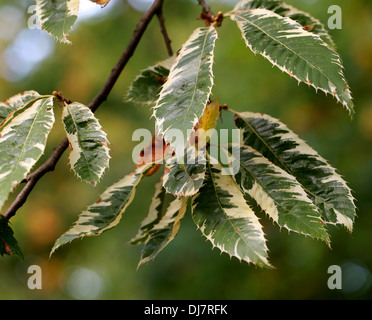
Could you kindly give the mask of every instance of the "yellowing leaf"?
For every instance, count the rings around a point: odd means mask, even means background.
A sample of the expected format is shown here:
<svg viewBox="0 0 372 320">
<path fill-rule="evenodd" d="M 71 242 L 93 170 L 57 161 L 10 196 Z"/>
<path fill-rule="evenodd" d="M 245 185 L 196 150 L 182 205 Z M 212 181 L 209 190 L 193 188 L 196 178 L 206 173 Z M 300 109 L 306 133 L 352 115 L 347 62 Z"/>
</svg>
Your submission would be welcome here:
<svg viewBox="0 0 372 320">
<path fill-rule="evenodd" d="M 198 127 L 198 129 L 202 129 L 205 131 L 209 131 L 207 130 L 213 129 L 217 126 L 218 116 L 220 115 L 219 108 L 219 100 L 218 98 L 212 102 L 208 105 L 207 106 L 202 116 L 199 120 Z"/>
<path fill-rule="evenodd" d="M 0 208 L 3 206 L 9 195 L 14 189 L 27 175 L 44 152 L 49 133 L 55 121 L 53 107 L 53 98 L 46 96 L 44 98 L 31 100 L 26 106 L 22 106 L 11 114 L 1 128 L 0 141 Z"/>
<path fill-rule="evenodd" d="M 190 142 L 192 146 L 194 143 L 207 141 L 210 137 L 208 135 L 208 130 L 214 129 L 217 125 L 219 114 L 220 116 L 219 103 L 219 98 L 207 105 L 203 113 L 198 122 L 194 127 L 194 131 L 192 133 L 190 137 Z"/>
<path fill-rule="evenodd" d="M 92 2 L 102 5 L 104 7 L 111 1 L 109 0 L 91 0 Z"/>
</svg>

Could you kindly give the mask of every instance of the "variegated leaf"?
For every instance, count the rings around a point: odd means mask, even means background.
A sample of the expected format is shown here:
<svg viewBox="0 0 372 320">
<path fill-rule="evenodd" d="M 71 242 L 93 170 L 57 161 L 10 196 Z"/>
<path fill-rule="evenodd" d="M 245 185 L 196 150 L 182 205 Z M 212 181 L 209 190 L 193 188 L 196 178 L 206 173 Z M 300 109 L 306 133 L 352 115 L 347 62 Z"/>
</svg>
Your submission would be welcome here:
<svg viewBox="0 0 372 320">
<path fill-rule="evenodd" d="M 11 121 L 7 122 L 2 128 L 0 135 L 0 208 L 2 207 L 7 199 L 10 192 L 24 179 L 31 169 L 41 156 L 44 151 L 48 135 L 54 123 L 53 102 L 53 97 L 48 97 L 36 100 L 26 108 L 21 108 L 23 112 L 14 111 Z"/>
<path fill-rule="evenodd" d="M 334 41 L 328 32 L 325 26 L 317 19 L 313 17 L 308 13 L 300 10 L 280 0 L 243 0 L 238 3 L 233 10 L 233 12 L 260 8 L 267 9 L 276 13 L 283 17 L 287 17 L 297 22 L 302 25 L 305 30 L 316 34 L 320 36 L 325 43 L 332 48 L 336 47 L 335 46 Z"/>
<path fill-rule="evenodd" d="M 31 107 L 36 101 L 42 99 L 52 97 L 51 95 L 42 95 L 44 96 L 38 95 L 40 96 L 36 96 L 32 99 L 31 99 L 24 104 L 20 106 L 17 105 L 17 109 L 16 109 L 9 114 L 1 124 L 0 127 L 0 132 L 13 121 L 13 119 L 23 112 L 27 109 Z M 53 100 L 53 104 L 55 102 L 54 98 Z M 4 112 L 6 112 L 4 107 Z M 7 110 L 10 111 L 10 109 Z"/>
<path fill-rule="evenodd" d="M 173 134 L 171 129 L 177 129 L 182 132 L 184 140 L 184 146 L 186 146 L 191 130 L 203 113 L 212 90 L 213 82 L 213 72 L 212 68 L 214 57 L 214 52 L 215 42 L 217 38 L 217 30 L 212 26 L 210 27 L 198 28 L 194 32 L 183 46 L 175 63 L 172 67 L 167 81 L 163 86 L 153 114 L 156 120 L 156 125 L 166 142 L 170 142 L 176 148 L 176 142 L 172 143 Z"/>
<path fill-rule="evenodd" d="M 40 96 L 36 91 L 25 91 L 0 102 L 0 126 L 3 126 L 4 122 L 5 119 L 12 113 L 19 108 L 23 106 L 32 100 Z"/>
<path fill-rule="evenodd" d="M 106 134 L 92 112 L 87 106 L 75 102 L 71 104 L 65 104 L 63 110 L 62 118 L 64 126 L 70 145 L 71 150 L 69 159 L 71 167 L 78 177 L 84 181 L 95 185 L 101 178 L 104 172 L 108 167 L 110 158 L 107 138 Z"/>
<path fill-rule="evenodd" d="M 247 112 L 243 113 L 236 113 L 236 126 L 241 129 L 242 135 L 242 140 L 244 144 L 252 147 L 275 164 L 283 169 L 296 178 L 316 206 L 326 222 L 336 224 L 341 224 L 351 231 L 354 219 L 356 214 L 355 209 L 354 200 L 350 189 L 338 173 L 322 157 L 305 142 L 278 120 L 267 115 L 263 115 L 258 113 Z"/>
<path fill-rule="evenodd" d="M 148 236 L 141 254 L 141 258 L 139 263 L 138 268 L 143 264 L 152 260 L 172 241 L 177 234 L 179 230 L 180 226 L 180 222 L 185 214 L 187 207 L 187 198 L 177 198 L 171 202 L 169 206 L 161 217 L 158 223 L 151 227 L 147 232 Z"/>
<path fill-rule="evenodd" d="M 280 226 L 286 229 L 323 240 L 328 244 L 330 243 L 329 237 L 317 208 L 308 197 L 306 193 L 296 179 L 285 171 L 275 165 L 261 154 L 249 146 L 243 146 L 233 145 L 229 148 L 237 148 L 237 150 L 230 155 L 239 154 L 240 171 L 233 177 L 244 194 L 254 199 L 259 206 Z"/>
<path fill-rule="evenodd" d="M 206 180 L 199 193 L 193 198 L 192 211 L 192 216 L 194 221 L 205 237 L 211 242 L 214 247 L 218 247 L 221 251 L 244 261 L 256 264 L 261 267 L 271 267 L 267 259 L 268 255 L 264 233 L 258 219 L 255 215 L 253 210 L 246 202 L 241 191 L 231 176 L 222 174 L 222 167 L 220 164 L 212 165 L 208 162 L 207 169 Z"/>
<path fill-rule="evenodd" d="M 197 130 L 201 129 L 205 131 L 206 132 L 211 129 L 215 129 L 217 125 L 219 115 L 220 117 L 220 113 L 219 106 L 220 108 L 219 99 L 218 97 L 217 99 L 208 104 L 199 120 L 194 129 Z"/>
<path fill-rule="evenodd" d="M 297 80 L 333 96 L 346 107 L 350 115 L 354 115 L 354 107 L 349 87 L 343 73 L 343 66 L 340 56 L 334 51 L 328 47 L 318 35 L 307 31 L 298 23 L 287 17 L 283 17 L 267 9 L 253 9 L 234 13 L 231 17 L 237 22 L 247 46 L 255 53 L 260 54 L 281 70 Z"/>
<path fill-rule="evenodd" d="M 95 236 L 99 235 L 103 232 L 116 226 L 120 221 L 125 211 L 132 201 L 134 197 L 137 185 L 138 185 L 144 175 L 154 164 L 148 164 L 138 168 L 133 172 L 122 179 L 107 189 L 95 203 L 88 207 L 85 211 L 81 213 L 78 219 L 71 228 L 56 241 L 51 251 L 50 256 L 61 246 L 75 239 L 87 236 Z"/>
<path fill-rule="evenodd" d="M 149 105 L 154 105 L 158 99 L 161 89 L 163 85 L 167 80 L 171 67 L 175 61 L 175 56 L 168 59 L 146 69 L 141 72 L 132 83 L 132 84 L 126 97 L 126 101 L 142 104 Z"/>
<path fill-rule="evenodd" d="M 205 148 L 198 151 L 195 147 L 189 147 L 186 151 L 186 153 L 182 162 L 180 164 L 176 156 L 167 161 L 166 167 L 166 171 L 163 178 L 163 185 L 167 192 L 177 196 L 188 197 L 196 194 L 202 185 L 205 177 L 206 165 Z"/>
<path fill-rule="evenodd" d="M 39 19 L 41 23 L 43 29 L 54 37 L 58 41 L 70 44 L 71 42 L 67 39 L 67 35 L 70 33 L 73 26 L 77 18 L 79 11 L 79 4 L 80 0 L 36 0 L 36 12 Z"/>
<path fill-rule="evenodd" d="M 163 214 L 164 204 L 166 192 L 162 185 L 163 181 L 162 180 L 155 184 L 155 192 L 152 198 L 147 217 L 142 221 L 141 225 L 137 234 L 130 242 L 131 245 L 137 245 L 143 243 L 148 237 L 148 233 L 160 220 Z"/>
</svg>

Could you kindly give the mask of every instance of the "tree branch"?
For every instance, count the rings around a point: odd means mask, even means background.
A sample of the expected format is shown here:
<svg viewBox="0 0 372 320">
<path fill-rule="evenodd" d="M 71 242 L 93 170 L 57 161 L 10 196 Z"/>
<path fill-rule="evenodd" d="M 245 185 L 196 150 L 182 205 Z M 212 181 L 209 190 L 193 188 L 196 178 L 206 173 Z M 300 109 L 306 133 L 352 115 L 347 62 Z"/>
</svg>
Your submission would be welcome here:
<svg viewBox="0 0 372 320">
<path fill-rule="evenodd" d="M 202 6 L 203 10 L 202 18 L 204 19 L 207 18 L 211 24 L 215 19 L 215 16 L 208 5 L 207 4 L 204 0 L 198 0 L 199 5 Z"/>
<path fill-rule="evenodd" d="M 206 14 L 214 16 L 214 15 L 211 10 L 209 6 L 208 6 L 204 0 L 198 0 L 198 2 L 202 7 L 205 14 L 206 12 Z"/>
<path fill-rule="evenodd" d="M 162 9 L 160 9 L 157 13 L 158 20 L 160 25 L 161 31 L 162 34 L 165 42 L 169 57 L 173 55 L 172 45 L 171 47 L 171 41 L 168 35 L 165 25 L 164 17 L 163 16 Z"/>
<path fill-rule="evenodd" d="M 111 72 L 103 87 L 93 99 L 88 106 L 94 113 L 107 98 L 123 70 L 132 56 L 140 41 L 147 27 L 154 16 L 162 12 L 162 8 L 164 0 L 155 0 L 153 4 L 148 11 L 143 14 L 127 46 L 119 60 Z M 61 142 L 54 150 L 48 159 L 38 168 L 27 176 L 25 185 L 16 198 L 4 214 L 5 218 L 9 219 L 15 215 L 18 209 L 22 207 L 30 194 L 40 179 L 47 173 L 53 170 L 66 149 L 68 148 L 69 144 L 68 139 L 64 138 Z"/>
</svg>

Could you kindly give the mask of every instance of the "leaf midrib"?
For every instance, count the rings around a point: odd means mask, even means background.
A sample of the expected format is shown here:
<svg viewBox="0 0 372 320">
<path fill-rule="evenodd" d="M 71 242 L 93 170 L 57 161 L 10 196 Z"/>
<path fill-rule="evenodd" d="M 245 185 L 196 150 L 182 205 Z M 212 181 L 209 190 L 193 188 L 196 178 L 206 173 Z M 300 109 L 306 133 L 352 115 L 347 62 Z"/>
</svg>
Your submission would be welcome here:
<svg viewBox="0 0 372 320">
<path fill-rule="evenodd" d="M 222 211 L 227 221 L 228 221 L 232 228 L 234 232 L 234 233 L 238 235 L 240 239 L 242 239 L 244 243 L 245 243 L 247 247 L 251 248 L 252 252 L 254 252 L 261 261 L 260 254 L 257 253 L 255 249 L 251 247 L 245 239 L 236 229 L 237 229 L 234 225 L 230 218 L 223 207 L 219 199 L 217 190 L 216 185 L 213 176 L 210 163 L 211 162 L 207 161 L 208 165 L 208 169 L 211 179 L 214 191 L 215 196 L 216 194 L 216 199 L 218 203 L 218 204 Z M 229 174 L 229 176 L 235 183 L 235 182 Z"/>
<path fill-rule="evenodd" d="M 288 173 L 292 175 L 291 171 L 276 154 L 272 149 L 266 142 L 258 133 L 252 125 L 237 113 L 229 109 L 229 111 L 233 113 L 243 120 L 256 136 L 268 149 L 275 159 L 277 159 Z M 338 213 L 338 210 L 330 205 L 317 195 L 312 192 L 307 188 L 296 178 L 296 179 L 302 187 L 308 193 L 318 199 L 326 206 L 332 210 L 334 210 Z"/>
<path fill-rule="evenodd" d="M 203 43 L 202 49 L 199 56 L 200 56 L 199 61 L 198 69 L 197 74 L 194 85 L 192 98 L 190 100 L 189 105 L 187 109 L 186 115 L 184 117 L 182 124 L 182 128 L 185 128 L 185 122 L 188 117 L 189 112 L 194 101 L 198 83 L 199 79 L 200 70 L 202 65 L 202 60 L 203 54 L 205 51 L 207 40 L 212 29 L 209 28 L 205 35 L 205 37 Z"/>
<path fill-rule="evenodd" d="M 307 63 L 310 67 L 316 70 L 330 82 L 334 85 L 333 81 L 331 81 L 329 77 L 320 69 L 312 64 L 311 62 L 306 59 L 300 54 L 296 52 L 282 42 L 272 36 L 267 32 L 256 24 L 251 21 L 240 14 L 236 13 L 235 14 L 235 15 L 240 17 L 261 31 L 270 38 L 277 43 L 278 43 L 283 47 L 284 47 L 290 51 L 296 56 L 297 56 Z M 318 34 L 313 34 L 313 35 L 318 37 L 321 41 L 323 41 Z M 279 15 L 278 15 L 279 17 L 285 19 Z M 304 83 L 303 79 L 300 81 Z M 316 86 L 320 89 L 321 87 Z M 338 95 L 340 98 L 342 97 Z M 297 23 L 296 21 L 293 22 Z"/>
<path fill-rule="evenodd" d="M 36 114 L 33 120 L 27 135 L 22 147 L 21 151 L 18 158 L 13 171 L 12 172 L 10 176 L 12 178 L 17 170 L 22 157 L 25 151 L 25 147 L 30 137 L 31 131 L 33 131 L 35 123 L 36 123 L 37 119 L 39 116 L 40 112 L 44 109 L 44 105 L 48 102 L 48 99 L 45 99 L 45 102 L 43 102 Z M 11 180 L 12 182 L 12 179 Z"/>
</svg>

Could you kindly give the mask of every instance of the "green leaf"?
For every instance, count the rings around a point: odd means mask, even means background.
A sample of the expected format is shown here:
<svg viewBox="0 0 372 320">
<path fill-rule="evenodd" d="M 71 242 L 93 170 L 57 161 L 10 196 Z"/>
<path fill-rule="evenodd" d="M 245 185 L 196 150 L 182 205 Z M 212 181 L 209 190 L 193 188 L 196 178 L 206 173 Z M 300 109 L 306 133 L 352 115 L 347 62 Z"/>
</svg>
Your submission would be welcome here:
<svg viewBox="0 0 372 320">
<path fill-rule="evenodd" d="M 173 134 L 171 129 L 177 129 L 182 132 L 184 140 L 184 146 L 186 146 L 192 128 L 199 120 L 205 108 L 212 90 L 213 82 L 213 72 L 212 68 L 214 57 L 214 48 L 217 37 L 216 28 L 212 27 L 197 28 L 194 32 L 183 46 L 175 63 L 172 67 L 167 81 L 164 85 L 162 89 L 153 114 L 156 120 L 156 125 L 162 135 L 167 143 L 172 143 Z M 173 147 L 177 148 L 174 142 Z"/>
<path fill-rule="evenodd" d="M 57 40 L 64 43 L 70 44 L 71 42 L 67 39 L 67 35 L 70 33 L 72 28 L 76 21 L 79 11 L 79 0 L 36 0 L 36 12 L 41 23 L 43 29 L 50 34 Z"/>
<path fill-rule="evenodd" d="M 4 216 L 0 215 L 0 255 L 2 256 L 5 254 L 9 255 L 14 254 L 18 256 L 23 259 L 24 259 L 23 253 L 22 252 L 19 246 L 17 241 L 14 237 L 14 235 L 13 231 L 9 225 L 9 221 Z"/>
<path fill-rule="evenodd" d="M 107 189 L 106 190 L 95 203 L 88 207 L 85 211 L 81 213 L 78 219 L 71 228 L 56 241 L 51 251 L 50 256 L 61 246 L 75 239 L 87 236 L 95 236 L 99 235 L 103 232 L 116 226 L 120 221 L 126 209 L 133 200 L 137 186 L 146 172 L 152 168 L 155 164 L 147 164 L 138 168 L 133 172 L 122 179 Z"/>
<path fill-rule="evenodd" d="M 305 31 L 301 25 L 289 18 L 281 16 L 267 9 L 254 9 L 250 10 L 237 12 L 230 17 L 237 22 L 247 46 L 255 53 L 260 54 L 281 70 L 297 80 L 333 96 L 346 107 L 350 115 L 354 115 L 354 107 L 349 87 L 343 73 L 343 68 L 340 56 L 334 51 L 327 46 L 319 36 L 313 33 Z"/>
<path fill-rule="evenodd" d="M 62 119 L 64 126 L 70 145 L 71 150 L 69 159 L 71 167 L 78 177 L 84 181 L 96 185 L 103 175 L 104 171 L 108 168 L 110 156 L 106 134 L 90 109 L 86 106 L 79 103 L 64 104 Z"/>
<path fill-rule="evenodd" d="M 192 211 L 192 216 L 194 221 L 205 237 L 211 242 L 213 246 L 230 255 L 247 262 L 256 264 L 261 267 L 271 267 L 267 259 L 268 256 L 267 251 L 266 242 L 263 231 L 258 219 L 251 208 L 246 202 L 241 191 L 231 176 L 222 174 L 222 167 L 220 164 L 212 165 L 208 163 L 207 167 L 206 180 L 199 193 L 193 198 Z"/>
<path fill-rule="evenodd" d="M 0 121 L 1 125 L 0 126 L 2 126 L 6 118 L 16 110 L 21 107 L 22 107 L 32 100 L 40 96 L 36 91 L 25 91 L 0 102 Z"/>
<path fill-rule="evenodd" d="M 195 195 L 199 190 L 203 183 L 206 169 L 206 164 L 205 149 L 198 152 L 195 147 L 189 147 L 186 151 L 182 163 L 179 162 L 176 156 L 167 161 L 166 167 L 166 171 L 164 175 L 164 183 L 163 185 L 167 192 L 177 196 L 187 197 Z"/>
<path fill-rule="evenodd" d="M 21 108 L 12 114 L 11 120 L 7 121 L 2 128 L 0 135 L 0 208 L 2 207 L 7 199 L 9 194 L 26 176 L 44 152 L 48 135 L 54 123 L 53 102 L 52 96 L 40 99 L 34 101 L 26 107 Z"/>
<path fill-rule="evenodd" d="M 141 258 L 139 263 L 138 268 L 143 264 L 152 260 L 172 241 L 177 234 L 179 230 L 180 226 L 180 222 L 184 215 L 186 211 L 187 207 L 187 198 L 177 198 L 172 201 L 161 217 L 160 220 L 147 231 L 148 236 L 141 254 Z"/>
<path fill-rule="evenodd" d="M 250 146 L 259 152 L 265 157 L 275 164 L 283 169 L 296 178 L 318 209 L 325 221 L 329 223 L 345 225 L 351 232 L 354 219 L 356 214 L 355 209 L 354 200 L 350 189 L 338 173 L 322 157 L 305 142 L 278 120 L 263 114 L 248 112 L 243 113 L 235 113 L 236 117 L 235 121 L 238 128 L 242 129 L 242 138 L 245 145 Z"/>
<path fill-rule="evenodd" d="M 313 17 L 308 13 L 291 6 L 280 0 L 243 0 L 237 4 L 233 10 L 233 12 L 260 8 L 267 9 L 276 13 L 283 17 L 287 17 L 299 23 L 306 30 L 315 34 L 319 35 L 325 43 L 332 48 L 334 48 L 335 44 L 332 38 L 329 34 L 325 26 L 317 19 Z"/>
<path fill-rule="evenodd" d="M 132 245 L 137 245 L 143 243 L 148 237 L 148 233 L 160 220 L 163 214 L 164 205 L 166 192 L 162 185 L 163 181 L 162 180 L 155 184 L 155 192 L 152 198 L 147 217 L 143 221 L 136 236 L 129 242 Z"/>
<path fill-rule="evenodd" d="M 161 89 L 163 85 L 167 80 L 171 67 L 175 60 L 175 56 L 172 57 L 151 67 L 147 68 L 140 73 L 133 82 L 126 97 L 126 101 L 132 102 L 140 104 L 149 105 L 155 104 L 158 99 Z"/>
<path fill-rule="evenodd" d="M 247 146 L 232 145 L 232 149 L 237 148 L 228 156 L 239 155 L 237 160 L 240 164 L 240 170 L 234 177 L 242 192 L 255 200 L 258 205 L 281 227 L 306 235 L 324 240 L 328 245 L 330 242 L 329 237 L 317 208 L 308 197 L 306 193 L 296 179 L 285 171 L 275 165 L 251 147 Z"/>
</svg>

